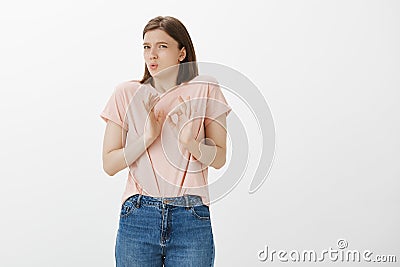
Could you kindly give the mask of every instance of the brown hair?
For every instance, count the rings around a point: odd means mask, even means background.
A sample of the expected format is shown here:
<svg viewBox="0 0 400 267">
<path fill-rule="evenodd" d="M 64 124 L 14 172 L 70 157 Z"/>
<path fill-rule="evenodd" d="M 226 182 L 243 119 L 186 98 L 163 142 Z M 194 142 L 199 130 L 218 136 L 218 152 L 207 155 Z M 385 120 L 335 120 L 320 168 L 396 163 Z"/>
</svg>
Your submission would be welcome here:
<svg viewBox="0 0 400 267">
<path fill-rule="evenodd" d="M 173 17 L 169 16 L 157 16 L 149 21 L 145 27 L 143 31 L 143 40 L 146 32 L 153 30 L 158 29 L 162 30 L 172 37 L 174 40 L 178 42 L 178 48 L 181 49 L 185 46 L 186 54 L 185 59 L 180 62 L 178 74 L 177 79 L 177 85 L 189 81 L 198 75 L 198 67 L 196 61 L 196 57 L 194 47 L 192 41 L 188 32 L 185 26 L 177 19 Z M 146 63 L 145 68 L 144 75 L 140 83 L 151 82 L 152 77 L 147 68 Z M 192 63 L 186 63 L 188 62 L 194 62 Z M 187 64 L 180 64 L 185 63 Z"/>
</svg>

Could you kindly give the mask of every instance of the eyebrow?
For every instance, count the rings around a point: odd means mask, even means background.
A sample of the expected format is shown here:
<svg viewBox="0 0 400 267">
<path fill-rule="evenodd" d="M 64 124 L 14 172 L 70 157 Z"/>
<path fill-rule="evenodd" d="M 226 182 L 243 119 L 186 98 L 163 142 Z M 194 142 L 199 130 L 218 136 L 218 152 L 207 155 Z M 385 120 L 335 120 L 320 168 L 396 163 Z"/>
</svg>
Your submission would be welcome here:
<svg viewBox="0 0 400 267">
<path fill-rule="evenodd" d="M 162 44 L 160 43 L 164 44 L 168 44 L 168 43 L 164 41 L 160 41 L 160 42 L 155 43 L 158 44 Z M 151 43 L 146 42 L 144 43 L 143 44 L 143 45 L 147 45 Z"/>
</svg>

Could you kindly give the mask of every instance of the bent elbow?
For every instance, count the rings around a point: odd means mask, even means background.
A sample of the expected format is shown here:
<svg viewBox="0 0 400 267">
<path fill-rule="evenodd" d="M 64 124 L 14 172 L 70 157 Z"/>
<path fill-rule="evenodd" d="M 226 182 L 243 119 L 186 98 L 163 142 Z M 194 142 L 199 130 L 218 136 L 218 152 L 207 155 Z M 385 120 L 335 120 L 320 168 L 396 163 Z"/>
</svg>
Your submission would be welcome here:
<svg viewBox="0 0 400 267">
<path fill-rule="evenodd" d="M 103 167 L 104 172 L 109 176 L 113 176 L 114 175 L 111 171 L 106 168 Z"/>
<path fill-rule="evenodd" d="M 108 166 L 107 165 L 107 164 L 103 162 L 103 169 L 106 174 L 110 176 L 114 176 L 116 173 L 113 169 Z"/>
<path fill-rule="evenodd" d="M 223 167 L 225 165 L 226 161 L 225 157 L 224 159 L 222 159 L 218 161 L 214 161 L 214 164 L 212 165 L 215 169 L 219 169 Z"/>
</svg>

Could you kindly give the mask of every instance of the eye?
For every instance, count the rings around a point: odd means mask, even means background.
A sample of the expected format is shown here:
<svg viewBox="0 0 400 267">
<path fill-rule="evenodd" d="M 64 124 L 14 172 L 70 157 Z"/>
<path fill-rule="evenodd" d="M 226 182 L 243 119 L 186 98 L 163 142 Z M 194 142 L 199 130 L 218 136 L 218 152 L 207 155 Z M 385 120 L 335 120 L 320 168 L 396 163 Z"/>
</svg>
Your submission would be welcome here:
<svg viewBox="0 0 400 267">
<path fill-rule="evenodd" d="M 149 49 L 151 47 L 147 45 L 144 45 L 143 48 L 145 49 Z"/>
<path fill-rule="evenodd" d="M 160 45 L 160 48 L 167 48 L 167 46 L 165 45 Z"/>
</svg>

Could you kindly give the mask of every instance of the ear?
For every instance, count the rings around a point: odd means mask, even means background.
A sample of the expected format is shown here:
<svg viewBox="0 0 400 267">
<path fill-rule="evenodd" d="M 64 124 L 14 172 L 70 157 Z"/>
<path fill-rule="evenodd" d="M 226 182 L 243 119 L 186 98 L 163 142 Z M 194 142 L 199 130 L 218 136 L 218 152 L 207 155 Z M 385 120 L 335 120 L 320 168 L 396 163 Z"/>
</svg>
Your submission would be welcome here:
<svg viewBox="0 0 400 267">
<path fill-rule="evenodd" d="M 185 47 L 182 47 L 182 49 L 180 51 L 179 61 L 183 61 L 185 59 L 186 55 L 186 51 Z"/>
</svg>

